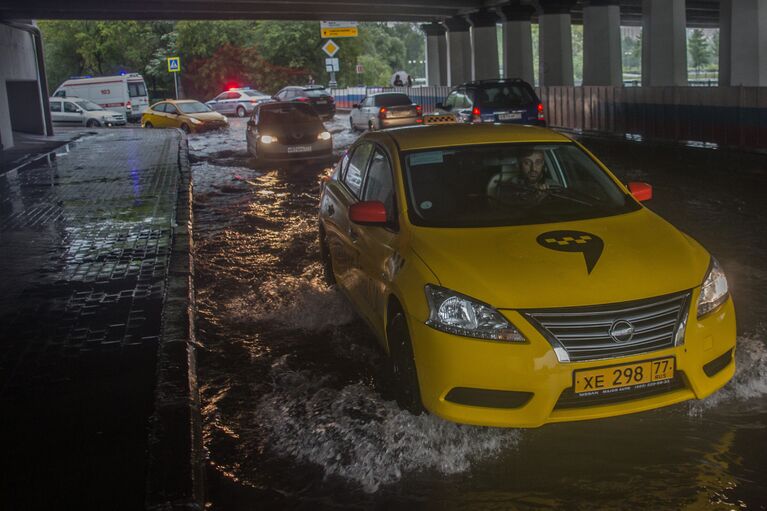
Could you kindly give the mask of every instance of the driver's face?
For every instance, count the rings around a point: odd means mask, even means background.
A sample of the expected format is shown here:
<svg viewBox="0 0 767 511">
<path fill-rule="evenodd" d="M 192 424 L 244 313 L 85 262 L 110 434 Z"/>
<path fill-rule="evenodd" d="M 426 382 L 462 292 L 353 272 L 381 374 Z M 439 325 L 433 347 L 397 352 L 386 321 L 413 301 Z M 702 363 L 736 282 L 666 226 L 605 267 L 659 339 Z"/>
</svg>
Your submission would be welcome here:
<svg viewBox="0 0 767 511">
<path fill-rule="evenodd" d="M 524 157 L 521 161 L 521 169 L 526 179 L 531 183 L 536 183 L 541 179 L 544 167 L 544 158 L 543 153 L 539 151 L 536 151 L 528 156 Z"/>
</svg>

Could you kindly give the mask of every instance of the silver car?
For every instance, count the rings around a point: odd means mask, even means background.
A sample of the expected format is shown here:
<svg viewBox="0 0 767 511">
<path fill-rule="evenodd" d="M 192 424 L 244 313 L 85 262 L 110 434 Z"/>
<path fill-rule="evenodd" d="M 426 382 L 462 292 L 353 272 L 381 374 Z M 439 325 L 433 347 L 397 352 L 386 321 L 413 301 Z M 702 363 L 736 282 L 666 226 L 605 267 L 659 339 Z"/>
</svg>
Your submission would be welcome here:
<svg viewBox="0 0 767 511">
<path fill-rule="evenodd" d="M 423 122 L 421 106 L 416 104 L 404 93 L 388 92 L 368 95 L 358 104 L 354 104 L 350 116 L 350 126 L 352 130 L 361 129 L 375 130 L 393 127 L 419 124 Z"/>
<path fill-rule="evenodd" d="M 250 115 L 257 104 L 262 102 L 271 100 L 271 96 L 257 90 L 251 89 L 231 89 L 220 94 L 206 103 L 213 110 L 226 115 L 235 115 L 242 118 Z"/>
<path fill-rule="evenodd" d="M 54 124 L 61 125 L 94 127 L 126 125 L 126 116 L 122 113 L 106 109 L 86 99 L 75 97 L 51 97 L 49 101 L 51 112 L 51 119 Z"/>
</svg>

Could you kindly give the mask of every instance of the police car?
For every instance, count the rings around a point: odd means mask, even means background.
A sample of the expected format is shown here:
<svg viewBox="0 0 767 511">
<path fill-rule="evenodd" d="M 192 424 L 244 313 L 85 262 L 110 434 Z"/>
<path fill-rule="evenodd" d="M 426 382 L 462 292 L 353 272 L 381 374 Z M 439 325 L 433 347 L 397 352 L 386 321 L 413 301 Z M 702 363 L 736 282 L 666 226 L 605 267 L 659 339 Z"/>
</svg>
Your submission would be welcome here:
<svg viewBox="0 0 767 511">
<path fill-rule="evenodd" d="M 233 88 L 221 93 L 213 99 L 205 103 L 213 110 L 226 115 L 235 115 L 242 118 L 250 115 L 257 104 L 271 100 L 270 96 L 260 91 L 248 88 Z"/>
</svg>

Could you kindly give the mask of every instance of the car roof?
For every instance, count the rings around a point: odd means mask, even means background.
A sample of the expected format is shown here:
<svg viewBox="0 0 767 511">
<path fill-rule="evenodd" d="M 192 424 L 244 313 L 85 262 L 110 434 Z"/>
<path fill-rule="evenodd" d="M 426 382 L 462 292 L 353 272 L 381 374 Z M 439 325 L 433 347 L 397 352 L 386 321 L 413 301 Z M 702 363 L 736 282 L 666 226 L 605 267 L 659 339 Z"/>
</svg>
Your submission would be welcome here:
<svg viewBox="0 0 767 511">
<path fill-rule="evenodd" d="M 550 129 L 540 127 L 523 125 L 493 124 L 440 124 L 416 126 L 389 129 L 382 132 L 377 132 L 373 134 L 385 134 L 391 137 L 397 144 L 401 151 L 469 145 L 475 145 L 505 143 L 542 143 L 571 142 L 569 138 Z"/>
<path fill-rule="evenodd" d="M 158 103 L 161 102 L 168 102 L 173 104 L 194 103 L 199 103 L 199 101 L 197 100 L 186 99 L 186 100 L 167 99 L 162 101 L 158 101 Z"/>
<path fill-rule="evenodd" d="M 80 100 L 85 99 L 77 96 L 66 96 L 64 97 L 53 96 L 49 97 L 49 100 L 61 101 L 62 100 Z"/>
</svg>

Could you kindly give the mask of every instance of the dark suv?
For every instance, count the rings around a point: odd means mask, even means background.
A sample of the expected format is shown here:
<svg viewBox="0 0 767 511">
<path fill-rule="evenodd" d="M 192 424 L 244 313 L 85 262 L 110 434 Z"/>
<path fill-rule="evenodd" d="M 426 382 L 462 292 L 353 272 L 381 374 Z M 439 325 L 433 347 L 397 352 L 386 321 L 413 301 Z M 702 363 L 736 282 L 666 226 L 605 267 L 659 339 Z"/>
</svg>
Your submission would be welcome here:
<svg viewBox="0 0 767 511">
<path fill-rule="evenodd" d="M 443 103 L 438 103 L 437 108 L 441 111 L 455 114 L 459 122 L 474 123 L 486 122 L 527 124 L 545 126 L 543 106 L 530 84 L 520 79 L 499 79 L 497 80 L 482 80 L 465 83 L 453 89 Z"/>
<path fill-rule="evenodd" d="M 323 120 L 328 120 L 334 117 L 336 110 L 334 98 L 320 85 L 309 85 L 305 86 L 290 86 L 282 88 L 273 98 L 278 101 L 296 101 L 308 104 L 312 107 Z"/>
</svg>

